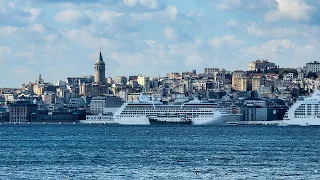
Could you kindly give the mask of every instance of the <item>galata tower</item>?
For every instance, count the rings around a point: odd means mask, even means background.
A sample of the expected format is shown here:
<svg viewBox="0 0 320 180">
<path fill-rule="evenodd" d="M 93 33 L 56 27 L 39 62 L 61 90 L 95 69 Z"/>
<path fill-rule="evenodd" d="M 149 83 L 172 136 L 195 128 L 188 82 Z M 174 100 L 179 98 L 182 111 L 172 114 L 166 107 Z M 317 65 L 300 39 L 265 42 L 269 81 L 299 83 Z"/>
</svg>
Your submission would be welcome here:
<svg viewBox="0 0 320 180">
<path fill-rule="evenodd" d="M 95 70 L 94 75 L 94 79 L 95 83 L 100 84 L 105 84 L 106 80 L 105 79 L 105 61 L 104 63 L 102 56 L 101 51 L 100 49 L 99 55 L 97 59 L 95 64 L 94 65 Z"/>
</svg>

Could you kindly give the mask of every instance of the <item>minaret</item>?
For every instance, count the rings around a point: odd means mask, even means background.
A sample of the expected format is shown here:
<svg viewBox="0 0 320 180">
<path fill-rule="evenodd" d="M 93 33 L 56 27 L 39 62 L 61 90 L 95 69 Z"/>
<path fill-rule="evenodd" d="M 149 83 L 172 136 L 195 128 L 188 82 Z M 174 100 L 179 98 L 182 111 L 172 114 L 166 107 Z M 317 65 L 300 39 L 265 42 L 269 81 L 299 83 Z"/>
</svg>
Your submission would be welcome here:
<svg viewBox="0 0 320 180">
<path fill-rule="evenodd" d="M 98 57 L 95 64 L 94 65 L 95 71 L 94 75 L 95 77 L 94 76 L 95 83 L 100 84 L 105 84 L 105 64 L 103 60 L 101 52 L 101 47 L 100 49 L 99 55 Z"/>
<path fill-rule="evenodd" d="M 39 71 L 37 82 L 39 84 L 43 83 L 43 80 Z"/>
</svg>

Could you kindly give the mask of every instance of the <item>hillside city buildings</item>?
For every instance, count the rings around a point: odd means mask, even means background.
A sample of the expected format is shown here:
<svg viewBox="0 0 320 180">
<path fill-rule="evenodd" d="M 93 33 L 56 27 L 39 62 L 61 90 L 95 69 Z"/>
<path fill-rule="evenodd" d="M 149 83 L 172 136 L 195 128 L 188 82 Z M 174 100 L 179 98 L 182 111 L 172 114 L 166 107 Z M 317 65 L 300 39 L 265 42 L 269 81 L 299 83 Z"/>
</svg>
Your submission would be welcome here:
<svg viewBox="0 0 320 180">
<path fill-rule="evenodd" d="M 61 80 L 56 83 L 48 83 L 40 73 L 35 81 L 27 84 L 22 84 L 22 87 L 17 89 L 3 88 L 0 89 L 0 122 L 20 123 L 35 122 L 75 122 L 91 115 L 106 114 L 108 118 L 112 118 L 112 114 L 125 102 L 133 101 L 137 100 L 141 92 L 145 92 L 149 96 L 150 100 L 155 99 L 159 100 L 166 104 L 182 103 L 183 100 L 196 98 L 202 100 L 215 101 L 222 107 L 232 114 L 241 114 L 242 121 L 267 120 L 274 120 L 281 119 L 288 107 L 301 96 L 310 94 L 320 84 L 320 63 L 316 61 L 306 63 L 306 67 L 293 69 L 280 67 L 274 63 L 264 60 L 255 60 L 248 65 L 248 71 L 241 70 L 229 71 L 225 69 L 208 67 L 201 72 L 195 70 L 184 72 L 169 72 L 164 76 L 151 77 L 141 74 L 128 76 L 106 77 L 106 70 L 108 68 L 103 59 L 101 51 L 100 50 L 98 56 L 93 66 L 93 70 L 94 76 L 90 75 L 86 75 L 81 77 L 70 77 L 65 80 Z"/>
</svg>

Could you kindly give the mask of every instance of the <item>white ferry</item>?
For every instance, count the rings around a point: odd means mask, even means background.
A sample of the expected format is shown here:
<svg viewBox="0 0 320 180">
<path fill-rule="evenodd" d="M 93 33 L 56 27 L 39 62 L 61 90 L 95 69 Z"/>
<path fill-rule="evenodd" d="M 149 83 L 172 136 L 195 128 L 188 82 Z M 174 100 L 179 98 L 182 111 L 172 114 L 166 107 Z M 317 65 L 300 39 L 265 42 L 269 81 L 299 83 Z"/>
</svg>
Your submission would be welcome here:
<svg viewBox="0 0 320 180">
<path fill-rule="evenodd" d="M 284 117 L 283 123 L 279 124 L 282 126 L 287 125 L 298 125 L 302 126 L 315 125 L 320 125 L 320 91 L 316 90 L 311 97 L 305 98 L 304 100 L 298 101 L 290 107 Z"/>
<path fill-rule="evenodd" d="M 183 123 L 187 120 L 190 120 L 192 125 L 198 125 L 221 124 L 225 124 L 226 116 L 228 116 L 227 112 L 217 110 L 216 104 L 212 103 L 205 103 L 195 100 L 185 103 L 181 105 L 166 105 L 156 100 L 151 101 L 148 96 L 144 93 L 142 93 L 139 98 L 138 102 L 133 102 L 125 103 L 114 113 L 113 117 L 115 122 L 119 124 L 130 125 L 150 125 L 150 117 L 152 120 L 175 123 Z"/>
</svg>

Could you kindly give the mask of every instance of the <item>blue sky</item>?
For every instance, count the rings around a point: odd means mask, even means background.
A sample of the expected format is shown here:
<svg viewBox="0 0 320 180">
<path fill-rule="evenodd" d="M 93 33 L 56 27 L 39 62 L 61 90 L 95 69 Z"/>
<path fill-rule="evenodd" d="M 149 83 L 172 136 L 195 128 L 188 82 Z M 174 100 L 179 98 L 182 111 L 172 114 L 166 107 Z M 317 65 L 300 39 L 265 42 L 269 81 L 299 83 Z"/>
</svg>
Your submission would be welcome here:
<svg viewBox="0 0 320 180">
<path fill-rule="evenodd" d="M 72 76 L 92 75 L 94 63 L 101 45 L 103 57 L 106 63 L 106 75 L 112 77 L 120 75 L 135 75 L 140 74 L 149 76 L 164 75 L 168 72 L 176 72 L 195 70 L 202 73 L 205 67 L 224 68 L 228 70 L 247 69 L 248 63 L 256 59 L 267 59 L 283 67 L 302 67 L 306 62 L 319 60 L 320 50 L 320 40 L 319 14 L 320 1 L 316 0 L 173 0 L 28 0 L 0 0 L 0 87 L 20 87 L 22 83 L 34 82 L 39 70 L 46 81 L 54 82 Z"/>
</svg>

